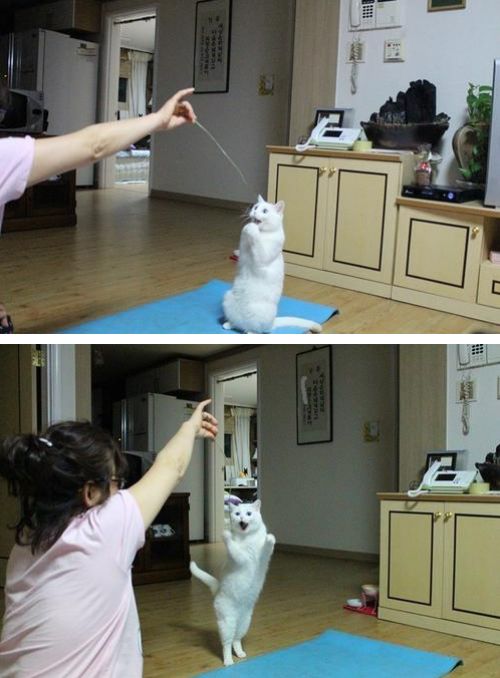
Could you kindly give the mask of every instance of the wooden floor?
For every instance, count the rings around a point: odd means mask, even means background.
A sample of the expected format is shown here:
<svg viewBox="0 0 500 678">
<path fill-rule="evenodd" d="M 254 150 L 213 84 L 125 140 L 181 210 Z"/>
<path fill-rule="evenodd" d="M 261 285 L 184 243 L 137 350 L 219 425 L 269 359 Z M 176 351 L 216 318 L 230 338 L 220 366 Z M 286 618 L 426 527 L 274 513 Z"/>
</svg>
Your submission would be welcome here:
<svg viewBox="0 0 500 678">
<path fill-rule="evenodd" d="M 379 620 L 375 618 L 343 610 L 346 598 L 359 596 L 360 584 L 379 581 L 377 570 L 374 564 L 276 552 L 273 557 L 266 584 L 255 611 L 252 625 L 244 645 L 249 658 L 312 638 L 330 628 L 385 641 L 462 658 L 464 662 L 452 675 L 457 677 L 491 678 L 500 676 L 500 647 L 493 645 Z M 164 678 L 168 676 L 187 678 L 208 670 L 222 667 L 221 653 L 210 594 L 202 582 L 193 580 L 135 587 L 141 621 L 145 661 L 144 678 Z M 224 554 L 221 545 L 198 545 L 191 548 L 192 558 L 212 572 Z"/>
<path fill-rule="evenodd" d="M 450 674 L 455 678 L 497 678 L 500 674 L 500 646 L 493 645 L 389 622 L 343 610 L 346 598 L 359 596 L 360 584 L 378 582 L 378 572 L 374 564 L 276 552 L 273 557 L 264 589 L 256 607 L 251 628 L 243 645 L 249 658 L 307 640 L 330 628 L 358 635 L 462 658 L 464 664 Z M 144 678 L 189 678 L 205 671 L 222 667 L 221 653 L 210 592 L 200 581 L 192 580 L 137 586 L 135 590 L 142 632 L 144 660 Z M 202 567 L 215 573 L 223 555 L 222 544 L 191 546 L 191 556 Z M 0 616 L 3 616 L 3 594 L 0 598 Z"/>
<path fill-rule="evenodd" d="M 0 270 L 0 300 L 6 303 L 18 333 L 49 333 L 82 321 L 93 319 L 197 287 L 215 278 L 232 281 L 235 266 L 228 256 L 237 246 L 242 220 L 236 211 L 148 198 L 143 189 L 118 187 L 113 189 L 77 192 L 78 224 L 76 228 L 62 228 L 4 234 L 0 236 L 2 263 Z M 341 313 L 324 325 L 324 333 L 443 333 L 498 332 L 500 326 L 485 323 L 352 291 L 290 277 L 285 280 L 285 295 L 338 307 Z"/>
</svg>

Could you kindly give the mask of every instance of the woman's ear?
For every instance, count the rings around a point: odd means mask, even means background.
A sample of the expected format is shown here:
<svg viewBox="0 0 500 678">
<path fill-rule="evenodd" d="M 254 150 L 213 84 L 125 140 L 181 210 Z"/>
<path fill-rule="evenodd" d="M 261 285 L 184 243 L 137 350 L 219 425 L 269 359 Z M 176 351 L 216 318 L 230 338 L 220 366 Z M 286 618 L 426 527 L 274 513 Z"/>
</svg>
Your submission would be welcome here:
<svg viewBox="0 0 500 678">
<path fill-rule="evenodd" d="M 94 507 L 102 501 L 102 495 L 100 490 L 92 481 L 87 481 L 84 485 L 82 490 L 83 498 L 83 502 L 87 510 L 88 509 Z"/>
</svg>

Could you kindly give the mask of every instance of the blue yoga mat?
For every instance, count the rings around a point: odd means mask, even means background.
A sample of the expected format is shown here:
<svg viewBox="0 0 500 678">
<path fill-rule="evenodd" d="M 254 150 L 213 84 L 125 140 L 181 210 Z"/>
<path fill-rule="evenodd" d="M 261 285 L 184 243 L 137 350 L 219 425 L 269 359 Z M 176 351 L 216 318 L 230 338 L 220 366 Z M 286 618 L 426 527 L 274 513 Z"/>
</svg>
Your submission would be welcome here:
<svg viewBox="0 0 500 678">
<path fill-rule="evenodd" d="M 132 308 L 128 310 L 61 330 L 60 333 L 81 334 L 239 334 L 233 330 L 224 330 L 221 323 L 222 315 L 222 301 L 224 294 L 232 285 L 219 280 L 213 280 L 202 287 L 171 297 Z M 292 316 L 305 318 L 322 324 L 339 311 L 335 308 L 289 298 L 283 296 L 279 303 L 278 316 Z M 304 328 L 282 327 L 272 332 L 277 334 L 304 333 Z"/>
<path fill-rule="evenodd" d="M 236 678 L 289 678 L 293 677 L 318 678 L 438 678 L 446 675 L 463 661 L 457 658 L 414 649 L 328 629 L 318 637 L 291 647 L 270 653 L 252 659 L 236 660 L 235 665 L 198 675 L 228 678 L 232 676 Z"/>
</svg>

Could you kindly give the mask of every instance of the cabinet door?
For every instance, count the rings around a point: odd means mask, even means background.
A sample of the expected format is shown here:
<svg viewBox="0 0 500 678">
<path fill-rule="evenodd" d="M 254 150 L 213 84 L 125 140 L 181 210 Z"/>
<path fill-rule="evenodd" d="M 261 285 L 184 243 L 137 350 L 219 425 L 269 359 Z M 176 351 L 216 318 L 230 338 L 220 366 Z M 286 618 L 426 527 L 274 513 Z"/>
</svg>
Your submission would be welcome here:
<svg viewBox="0 0 500 678">
<path fill-rule="evenodd" d="M 450 620 L 496 629 L 500 629 L 500 598 L 498 594 L 500 587 L 500 506 L 495 504 L 450 503 L 445 507 L 445 542 L 443 598 L 443 617 Z"/>
<path fill-rule="evenodd" d="M 330 271 L 390 284 L 392 280 L 393 259 L 395 246 L 396 220 L 397 212 L 395 202 L 398 193 L 401 168 L 399 163 L 337 159 L 333 157 L 328 199 L 324 268 Z"/>
<path fill-rule="evenodd" d="M 443 504 L 435 502 L 415 502 L 383 501 L 381 505 L 380 585 L 380 606 L 388 608 L 436 617 L 441 617 L 443 549 Z"/>
<path fill-rule="evenodd" d="M 480 260 L 483 237 L 482 217 L 471 216 L 467 221 L 451 217 L 448 213 L 431 210 L 417 210 L 401 207 L 399 212 L 398 233 L 395 268 L 394 285 L 469 302 L 475 302 L 477 293 Z"/>
<path fill-rule="evenodd" d="M 317 158 L 300 155 L 271 154 L 269 172 L 268 201 L 275 202 L 282 199 L 285 203 L 284 223 L 285 233 L 284 258 L 286 262 L 314 268 L 322 268 L 324 236 L 324 228 L 326 209 L 326 193 L 330 159 L 326 158 Z"/>
</svg>

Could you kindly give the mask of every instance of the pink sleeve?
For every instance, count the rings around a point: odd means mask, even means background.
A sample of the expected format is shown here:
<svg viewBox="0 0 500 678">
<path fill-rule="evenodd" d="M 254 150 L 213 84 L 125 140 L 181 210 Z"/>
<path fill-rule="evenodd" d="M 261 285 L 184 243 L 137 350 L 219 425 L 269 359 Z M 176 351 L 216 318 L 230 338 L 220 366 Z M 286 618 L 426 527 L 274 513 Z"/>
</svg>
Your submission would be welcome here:
<svg viewBox="0 0 500 678">
<path fill-rule="evenodd" d="M 34 154 L 35 140 L 31 137 L 9 137 L 0 140 L 0 206 L 12 200 L 19 198 L 25 190 L 33 162 Z"/>
<path fill-rule="evenodd" d="M 130 569 L 137 552 L 143 545 L 145 540 L 145 528 L 139 508 L 132 494 L 126 490 L 122 490 L 111 497 L 100 507 L 96 510 L 93 516 L 94 527 L 99 533 L 102 541 L 114 556 L 119 565 L 126 570 Z"/>
</svg>

